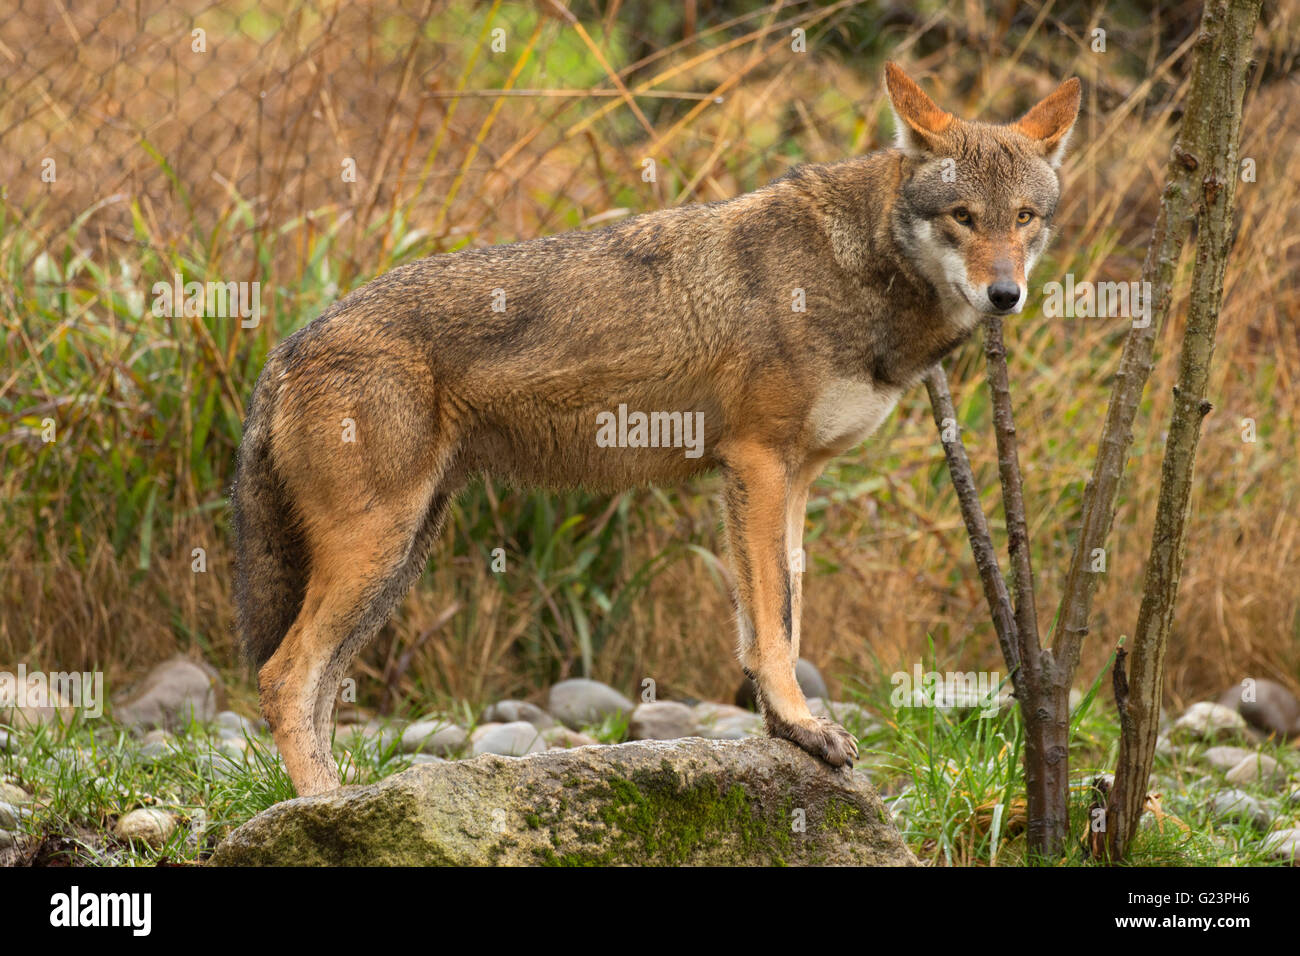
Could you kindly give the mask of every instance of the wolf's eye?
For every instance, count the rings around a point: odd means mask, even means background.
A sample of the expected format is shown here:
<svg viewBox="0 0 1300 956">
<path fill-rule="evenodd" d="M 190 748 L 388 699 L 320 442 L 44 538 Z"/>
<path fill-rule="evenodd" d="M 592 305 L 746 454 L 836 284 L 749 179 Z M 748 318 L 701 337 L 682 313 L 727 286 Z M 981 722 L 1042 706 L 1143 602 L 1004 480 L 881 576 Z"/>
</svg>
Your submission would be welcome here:
<svg viewBox="0 0 1300 956">
<path fill-rule="evenodd" d="M 952 213 L 954 220 L 960 224 L 968 226 L 972 224 L 972 219 L 971 215 L 967 209 L 963 207 L 957 207 Z"/>
<path fill-rule="evenodd" d="M 1028 210 L 1021 210 L 1017 217 L 1017 224 L 1024 225 L 1028 223 L 1034 218 L 1034 214 Z"/>
</svg>

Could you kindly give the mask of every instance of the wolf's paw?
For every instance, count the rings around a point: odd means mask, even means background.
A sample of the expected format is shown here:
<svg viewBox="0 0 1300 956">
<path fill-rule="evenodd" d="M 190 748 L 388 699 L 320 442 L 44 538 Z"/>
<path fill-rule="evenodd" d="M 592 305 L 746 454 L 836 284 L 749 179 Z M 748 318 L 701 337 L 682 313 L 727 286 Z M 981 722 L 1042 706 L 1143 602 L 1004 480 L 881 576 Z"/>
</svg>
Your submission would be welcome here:
<svg viewBox="0 0 1300 956">
<path fill-rule="evenodd" d="M 774 736 L 789 740 L 808 752 L 834 767 L 852 766 L 858 755 L 856 740 L 847 730 L 825 717 L 812 717 L 808 721 L 797 723 L 775 720 L 769 721 L 769 732 Z"/>
</svg>

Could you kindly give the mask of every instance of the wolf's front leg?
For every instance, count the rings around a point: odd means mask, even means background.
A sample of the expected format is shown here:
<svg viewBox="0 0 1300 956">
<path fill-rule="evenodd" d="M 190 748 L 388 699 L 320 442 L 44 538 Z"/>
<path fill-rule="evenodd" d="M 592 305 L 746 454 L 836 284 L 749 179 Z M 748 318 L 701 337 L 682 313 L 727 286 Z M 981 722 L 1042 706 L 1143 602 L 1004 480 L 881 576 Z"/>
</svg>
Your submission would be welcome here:
<svg viewBox="0 0 1300 956">
<path fill-rule="evenodd" d="M 793 487 L 791 471 L 776 451 L 756 443 L 733 446 L 726 455 L 727 477 L 725 495 L 728 541 L 736 577 L 740 659 L 746 674 L 755 684 L 756 696 L 770 735 L 787 739 L 834 766 L 852 765 L 858 754 L 855 740 L 845 729 L 825 718 L 813 717 L 794 675 L 798 649 L 795 644 L 796 582 L 791 565 L 791 516 L 793 505 L 803 498 L 803 486 Z"/>
</svg>

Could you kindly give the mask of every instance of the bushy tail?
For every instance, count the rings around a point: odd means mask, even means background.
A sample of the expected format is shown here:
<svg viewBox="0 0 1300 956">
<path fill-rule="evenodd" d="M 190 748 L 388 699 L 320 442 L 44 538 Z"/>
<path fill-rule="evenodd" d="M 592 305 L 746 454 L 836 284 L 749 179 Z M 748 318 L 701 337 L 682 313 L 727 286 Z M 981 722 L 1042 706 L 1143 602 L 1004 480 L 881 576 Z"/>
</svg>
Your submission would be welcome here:
<svg viewBox="0 0 1300 956">
<path fill-rule="evenodd" d="M 274 465 L 271 444 L 271 425 L 275 403 L 275 360 L 273 356 L 260 376 L 248 410 L 231 493 L 236 556 L 235 577 L 235 597 L 239 638 L 245 658 L 258 669 L 273 655 L 301 609 L 308 573 L 307 556 L 296 515 L 286 488 Z"/>
</svg>

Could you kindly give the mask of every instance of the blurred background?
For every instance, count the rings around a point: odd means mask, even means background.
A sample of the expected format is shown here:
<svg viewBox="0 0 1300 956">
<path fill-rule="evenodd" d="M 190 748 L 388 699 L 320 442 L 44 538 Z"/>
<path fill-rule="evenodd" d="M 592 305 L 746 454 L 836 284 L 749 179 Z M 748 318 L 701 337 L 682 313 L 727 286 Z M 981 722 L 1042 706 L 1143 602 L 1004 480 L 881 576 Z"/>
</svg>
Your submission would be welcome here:
<svg viewBox="0 0 1300 956">
<path fill-rule="evenodd" d="M 234 650 L 227 492 L 246 401 L 269 348 L 355 286 L 411 258 L 598 225 L 665 206 L 722 199 L 759 187 L 799 162 L 829 162 L 889 145 L 893 127 L 880 82 L 883 60 L 899 60 L 943 106 L 964 116 L 1009 122 L 1073 73 L 1086 89 L 1052 247 L 1033 275 L 1027 308 L 1006 328 L 1044 631 L 1051 628 L 1127 320 L 1044 317 L 1041 285 L 1072 273 L 1077 281 L 1138 281 L 1184 94 L 1200 2 L 618 2 L 424 2 L 19 0 L 0 22 L 0 665 L 107 670 L 111 687 L 177 650 L 204 657 L 251 697 L 253 683 Z M 606 495 L 529 493 L 489 484 L 464 495 L 424 577 L 355 668 L 360 704 L 391 708 L 534 694 L 561 677 L 591 675 L 629 691 L 648 675 L 664 696 L 729 699 L 738 681 L 714 479 L 694 485 Z M 1210 696 L 1246 675 L 1300 683 L 1300 136 L 1300 10 L 1269 0 L 1259 34 L 1240 150 L 1256 171 L 1237 191 L 1237 229 L 1220 326 L 1166 689 L 1171 705 Z M 814 489 L 808 517 L 803 650 L 842 693 L 924 660 L 957 670 L 1003 669 L 923 388 L 915 388 L 877 435 L 834 464 Z M 1092 681 L 1137 614 L 1186 303 L 1189 250 L 1142 410 L 1079 681 Z M 1003 542 L 995 452 L 978 340 L 947 361 L 962 427 L 999 545 Z M 154 317 L 151 288 L 180 272 L 186 281 L 260 283 L 262 321 L 253 329 L 225 316 Z M 507 571 L 491 572 L 494 548 L 506 550 Z M 656 160 L 655 182 L 642 180 L 643 159 Z"/>
</svg>

